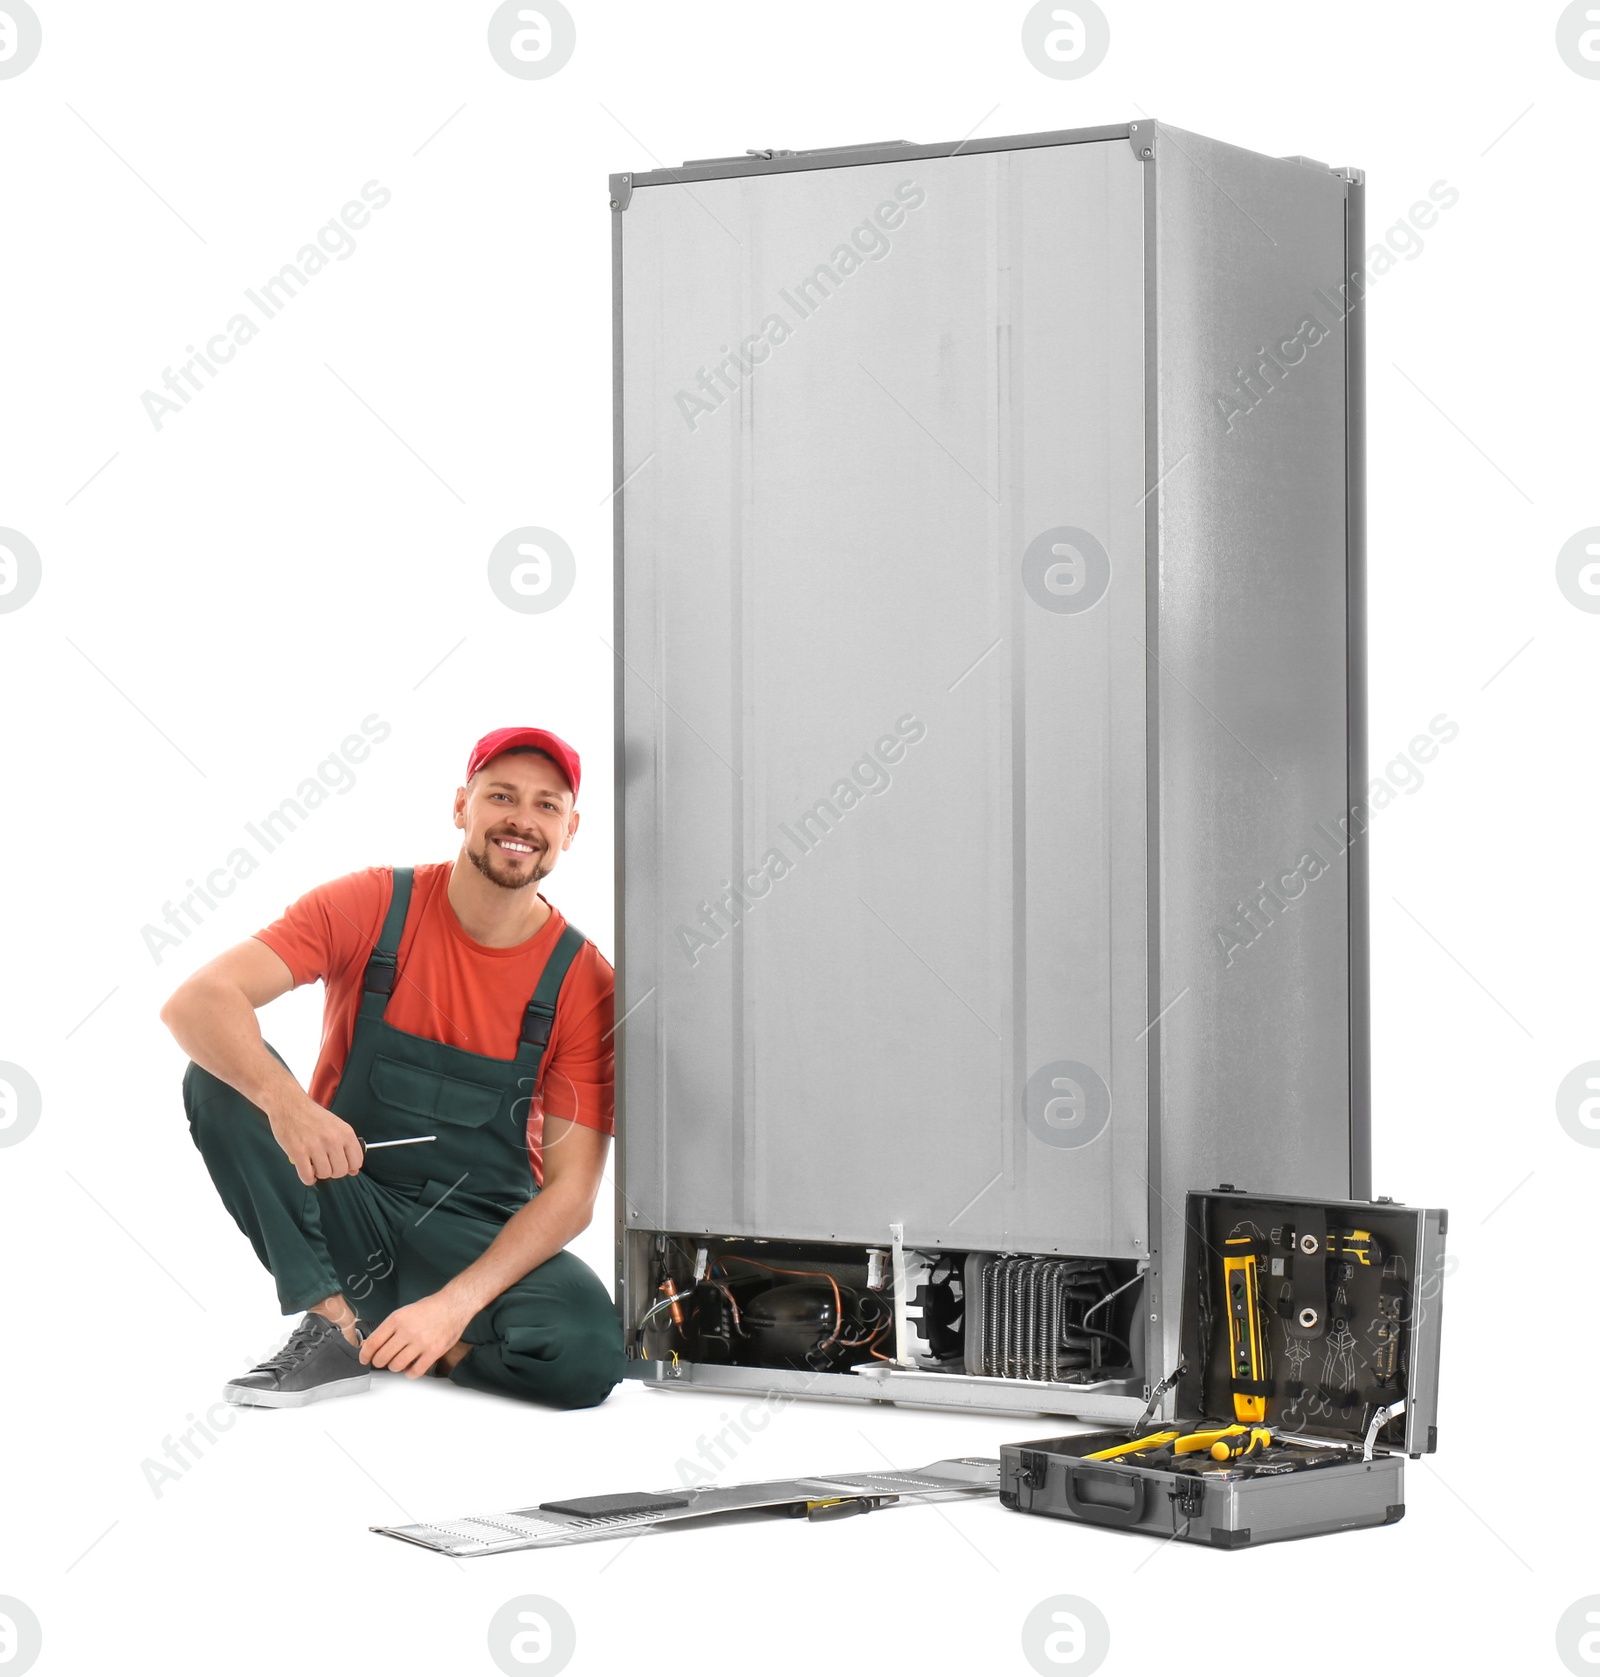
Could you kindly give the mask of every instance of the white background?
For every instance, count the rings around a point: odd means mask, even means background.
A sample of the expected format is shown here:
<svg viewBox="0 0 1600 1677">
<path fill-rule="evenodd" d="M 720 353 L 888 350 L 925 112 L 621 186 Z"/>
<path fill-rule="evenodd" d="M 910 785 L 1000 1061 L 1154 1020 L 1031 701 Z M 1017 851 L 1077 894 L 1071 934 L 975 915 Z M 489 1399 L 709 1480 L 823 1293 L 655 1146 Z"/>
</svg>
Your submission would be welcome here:
<svg viewBox="0 0 1600 1677">
<path fill-rule="evenodd" d="M 0 91 L 4 228 L 0 516 L 43 556 L 38 596 L 0 621 L 0 1059 L 26 1067 L 44 1093 L 37 1131 L 0 1154 L 0 1240 L 7 1352 L 0 1482 L 0 1593 L 26 1601 L 45 1630 L 40 1670 L 316 1671 L 362 1663 L 488 1672 L 487 1622 L 510 1596 L 553 1596 L 578 1627 L 573 1671 L 703 1669 L 732 1659 L 774 1673 L 912 1659 L 926 1671 L 1024 1671 L 1022 1619 L 1060 1591 L 1092 1600 L 1111 1627 L 1108 1673 L 1282 1667 L 1558 1671 L 1557 1618 L 1599 1586 L 1585 1415 L 1596 1373 L 1594 1203 L 1600 1156 L 1557 1124 L 1557 1084 L 1600 1051 L 1594 960 L 1594 681 L 1600 617 L 1569 605 L 1554 582 L 1560 545 L 1596 522 L 1593 189 L 1600 88 L 1557 56 L 1557 6 L 1112 3 L 1106 61 L 1082 80 L 1049 79 L 1021 51 L 1022 4 L 574 4 L 577 52 L 548 80 L 514 79 L 486 50 L 489 3 L 150 7 L 38 0 L 44 50 Z M 545 892 L 611 952 L 610 173 L 757 148 L 996 135 L 1126 121 L 1145 113 L 1252 149 L 1365 167 L 1373 241 L 1442 179 L 1460 200 L 1372 290 L 1370 308 L 1371 759 L 1380 768 L 1442 712 L 1461 732 L 1372 830 L 1376 1190 L 1452 1211 L 1439 1455 L 1408 1466 L 1407 1518 L 1395 1528 L 1234 1555 L 1019 1518 L 994 1504 L 897 1509 L 830 1528 L 784 1522 L 462 1564 L 369 1535 L 368 1524 L 503 1508 L 557 1494 L 674 1483 L 731 1404 L 623 1388 L 599 1410 L 564 1416 L 422 1382 L 293 1413 L 246 1413 L 158 1496 L 143 1466 L 281 1332 L 269 1283 L 213 1198 L 180 1109 L 180 1053 L 156 1013 L 183 976 L 315 884 L 360 866 L 452 856 L 449 806 L 470 740 L 509 721 L 553 726 L 584 754 L 583 830 Z M 794 1403 L 719 1467 L 728 1480 L 984 1454 L 1050 1424 Z M 180 413 L 155 430 L 139 400 L 374 179 L 392 202 Z M 374 713 L 393 733 L 198 929 L 157 963 L 142 932 Z M 506 610 L 485 582 L 490 546 L 529 523 L 560 531 L 578 558 L 571 598 L 545 617 Z M 304 1078 L 316 1054 L 321 992 L 305 989 L 268 1010 L 266 1032 Z M 610 1278 L 608 1209 L 576 1249 Z"/>
</svg>

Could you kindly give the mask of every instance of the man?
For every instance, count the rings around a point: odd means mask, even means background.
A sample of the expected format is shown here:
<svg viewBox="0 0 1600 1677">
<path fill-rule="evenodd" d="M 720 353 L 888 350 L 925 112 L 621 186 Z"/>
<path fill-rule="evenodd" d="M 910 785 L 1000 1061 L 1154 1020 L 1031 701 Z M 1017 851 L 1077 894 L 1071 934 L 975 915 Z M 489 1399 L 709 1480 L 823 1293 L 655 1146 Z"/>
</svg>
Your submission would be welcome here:
<svg viewBox="0 0 1600 1677">
<path fill-rule="evenodd" d="M 275 1280 L 284 1314 L 307 1313 L 282 1351 L 226 1386 L 235 1403 L 282 1408 L 369 1388 L 374 1370 L 447 1377 L 457 1384 L 568 1408 L 598 1405 L 624 1372 L 620 1328 L 610 1297 L 594 1273 L 563 1247 L 590 1222 L 613 1122 L 613 968 L 537 889 L 578 833 L 579 756 L 550 731 L 511 727 L 488 734 L 472 749 L 453 813 L 464 840 L 454 862 L 365 869 L 308 892 L 280 919 L 195 972 L 169 999 L 160 1015 L 191 1060 L 182 1085 L 192 1135 L 224 1203 Z M 291 988 L 320 978 L 326 983 L 324 1039 L 308 1093 L 262 1037 L 254 1012 Z"/>
</svg>

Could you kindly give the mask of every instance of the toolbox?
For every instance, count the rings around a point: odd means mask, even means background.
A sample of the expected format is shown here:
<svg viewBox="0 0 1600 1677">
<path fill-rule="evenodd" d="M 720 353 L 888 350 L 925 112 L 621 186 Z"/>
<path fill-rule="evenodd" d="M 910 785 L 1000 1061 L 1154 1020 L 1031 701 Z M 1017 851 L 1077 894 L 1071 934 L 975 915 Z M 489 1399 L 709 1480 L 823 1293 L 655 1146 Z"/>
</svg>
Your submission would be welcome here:
<svg viewBox="0 0 1600 1677">
<path fill-rule="evenodd" d="M 1228 1548 L 1393 1523 L 1404 1515 L 1403 1458 L 1435 1450 L 1441 1303 L 1447 1213 L 1388 1201 L 1330 1201 L 1245 1193 L 1226 1186 L 1187 1196 L 1179 1366 L 1153 1389 L 1143 1417 L 1131 1430 L 1089 1432 L 1002 1445 L 1000 1499 L 1018 1511 Z"/>
</svg>

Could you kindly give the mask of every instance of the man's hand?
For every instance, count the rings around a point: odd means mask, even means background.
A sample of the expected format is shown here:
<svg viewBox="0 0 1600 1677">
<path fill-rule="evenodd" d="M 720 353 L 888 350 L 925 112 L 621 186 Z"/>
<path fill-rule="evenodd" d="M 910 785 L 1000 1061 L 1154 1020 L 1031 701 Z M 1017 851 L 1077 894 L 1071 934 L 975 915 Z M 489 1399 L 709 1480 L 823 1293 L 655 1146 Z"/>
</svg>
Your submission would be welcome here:
<svg viewBox="0 0 1600 1677">
<path fill-rule="evenodd" d="M 391 1313 L 367 1338 L 360 1349 L 360 1362 L 418 1378 L 458 1342 L 474 1312 L 451 1301 L 443 1292 L 424 1297 Z"/>
<path fill-rule="evenodd" d="M 362 1167 L 363 1147 L 353 1127 L 296 1087 L 285 1100 L 268 1111 L 268 1119 L 274 1137 L 295 1168 L 302 1183 L 310 1187 L 319 1180 L 357 1174 Z"/>
<path fill-rule="evenodd" d="M 459 1343 L 473 1317 L 531 1271 L 559 1251 L 587 1225 L 602 1176 L 609 1139 L 594 1129 L 546 1114 L 543 1133 L 544 1189 L 512 1215 L 480 1256 L 440 1290 L 393 1311 L 367 1338 L 360 1351 L 361 1362 L 417 1378 Z"/>
</svg>

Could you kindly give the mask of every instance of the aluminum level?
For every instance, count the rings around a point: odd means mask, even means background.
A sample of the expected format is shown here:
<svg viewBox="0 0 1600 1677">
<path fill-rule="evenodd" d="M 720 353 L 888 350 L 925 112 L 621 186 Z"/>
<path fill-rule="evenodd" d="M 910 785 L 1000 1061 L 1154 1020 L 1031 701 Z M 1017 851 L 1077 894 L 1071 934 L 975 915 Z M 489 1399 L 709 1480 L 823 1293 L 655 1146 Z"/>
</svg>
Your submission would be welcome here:
<svg viewBox="0 0 1600 1677">
<path fill-rule="evenodd" d="M 1323 1199 L 1370 1196 L 1364 783 L 1362 173 L 1300 158 L 1271 158 L 1147 120 L 1118 126 L 955 142 L 761 153 L 611 177 L 614 275 L 617 911 L 618 1293 L 629 1329 L 654 1293 L 648 1260 L 656 1234 L 828 1243 L 850 1250 L 1101 1256 L 1143 1274 L 1127 1378 L 1088 1386 L 911 1366 L 898 1320 L 894 1353 L 844 1374 L 640 1360 L 639 1377 L 670 1384 L 1130 1419 L 1176 1354 L 1185 1193 L 1222 1184 Z"/>
</svg>

